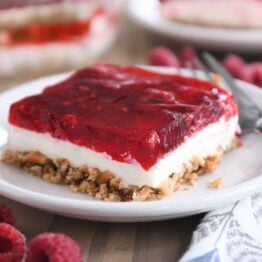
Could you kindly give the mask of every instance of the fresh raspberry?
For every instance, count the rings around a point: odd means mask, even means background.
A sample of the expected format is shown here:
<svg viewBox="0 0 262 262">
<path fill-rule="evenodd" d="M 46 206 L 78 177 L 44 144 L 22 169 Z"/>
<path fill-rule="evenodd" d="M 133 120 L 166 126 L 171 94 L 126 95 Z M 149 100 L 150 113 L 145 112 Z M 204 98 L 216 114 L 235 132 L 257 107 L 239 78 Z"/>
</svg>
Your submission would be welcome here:
<svg viewBox="0 0 262 262">
<path fill-rule="evenodd" d="M 241 79 L 245 81 L 253 84 L 257 86 L 262 87 L 262 63 L 254 63 L 245 67 L 243 71 L 242 72 Z"/>
<path fill-rule="evenodd" d="M 182 66 L 184 67 L 188 67 L 189 63 L 193 68 L 197 69 L 197 66 L 195 62 L 195 59 L 197 55 L 195 49 L 191 46 L 183 46 L 180 51 L 180 61 Z"/>
<path fill-rule="evenodd" d="M 151 65 L 162 66 L 178 67 L 180 66 L 179 61 L 177 57 L 173 51 L 165 47 L 163 47 L 159 46 L 161 47 L 156 47 L 151 49 L 149 52 L 149 62 Z"/>
<path fill-rule="evenodd" d="M 21 262 L 24 257 L 26 249 L 26 240 L 23 234 L 21 233 L 11 225 L 4 223 L 0 223 L 0 261 L 3 262 Z"/>
<path fill-rule="evenodd" d="M 15 225 L 15 219 L 11 210 L 4 204 L 0 203 L 0 223 L 6 223 L 11 225 Z"/>
<path fill-rule="evenodd" d="M 244 69 L 246 65 L 244 60 L 240 57 L 238 55 L 230 54 L 225 57 L 225 58 L 222 62 L 224 66 L 234 77 L 239 78 L 241 77 L 241 74 Z"/>
<path fill-rule="evenodd" d="M 28 246 L 27 262 L 47 262 L 45 261 L 54 262 L 83 262 L 83 254 L 81 249 L 77 242 L 72 239 L 64 234 L 54 233 L 43 233 L 31 240 Z"/>
</svg>

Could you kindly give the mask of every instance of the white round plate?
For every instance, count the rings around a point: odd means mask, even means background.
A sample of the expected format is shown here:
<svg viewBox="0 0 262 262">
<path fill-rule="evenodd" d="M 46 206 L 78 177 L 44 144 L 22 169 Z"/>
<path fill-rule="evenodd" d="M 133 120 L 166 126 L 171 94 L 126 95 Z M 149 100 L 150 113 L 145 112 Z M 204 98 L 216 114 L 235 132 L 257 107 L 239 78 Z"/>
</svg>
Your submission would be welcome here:
<svg viewBox="0 0 262 262">
<path fill-rule="evenodd" d="M 138 0 L 129 0 L 127 7 L 127 10 L 130 17 L 141 25 L 151 30 L 179 41 L 197 45 L 204 48 L 209 48 L 221 50 L 227 50 L 243 52 L 258 53 L 262 51 L 262 30 L 231 29 L 213 28 L 190 25 L 174 22 L 176 21 L 170 21 L 161 16 L 159 12 L 159 0 L 148 0 L 144 1 Z"/>
<path fill-rule="evenodd" d="M 186 191 L 179 191 L 168 197 L 166 197 L 159 201 L 145 202 L 127 202 L 117 203 L 100 201 L 80 193 L 75 193 L 71 192 L 68 186 L 49 184 L 38 178 L 27 174 L 19 169 L 0 163 L 0 194 L 6 197 L 33 207 L 62 215 L 84 219 L 103 221 L 126 222 L 163 220 L 166 219 L 187 216 L 215 209 L 241 199 L 245 198 L 262 189 L 262 163 L 261 159 L 262 143 L 261 135 L 252 134 L 244 137 L 243 146 L 226 154 L 218 168 L 214 173 L 201 177 L 196 186 Z M 40 92 L 44 87 L 58 82 L 66 78 L 69 74 L 63 74 L 44 78 L 31 82 L 15 88 L 0 95 L 1 112 L 0 121 L 0 146 L 2 150 L 7 146 L 8 128 L 7 120 L 10 104 L 26 96 Z M 261 101 L 262 97 L 262 91 L 257 88 L 242 82 L 238 82 L 241 87 L 245 90 L 249 90 L 249 95 Z M 223 178 L 224 182 L 220 189 L 211 189 L 207 188 L 207 183 L 211 180 L 219 177 Z M 174 69 L 162 68 L 157 69 L 174 74 Z M 182 74 L 188 74 L 188 70 L 184 70 Z M 204 77 L 202 76 L 198 71 L 200 77 Z"/>
</svg>

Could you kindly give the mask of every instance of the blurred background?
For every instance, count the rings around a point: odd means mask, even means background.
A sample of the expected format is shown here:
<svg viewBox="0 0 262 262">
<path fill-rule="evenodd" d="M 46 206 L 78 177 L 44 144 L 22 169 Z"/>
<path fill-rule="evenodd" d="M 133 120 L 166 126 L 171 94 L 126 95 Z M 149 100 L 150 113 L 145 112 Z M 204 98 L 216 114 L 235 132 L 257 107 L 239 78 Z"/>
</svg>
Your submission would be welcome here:
<svg viewBox="0 0 262 262">
<path fill-rule="evenodd" d="M 150 64 L 166 66 L 177 66 L 182 67 L 196 55 L 206 50 L 210 51 L 219 58 L 235 77 L 262 86 L 262 67 L 260 62 L 262 58 L 262 1 L 258 0 L 148 0 L 144 1 L 136 0 L 11 0 L 0 1 L 0 88 L 3 90 L 28 80 L 41 76 L 74 70 L 80 67 L 86 66 L 98 60 L 114 63 L 127 64 Z"/>
</svg>

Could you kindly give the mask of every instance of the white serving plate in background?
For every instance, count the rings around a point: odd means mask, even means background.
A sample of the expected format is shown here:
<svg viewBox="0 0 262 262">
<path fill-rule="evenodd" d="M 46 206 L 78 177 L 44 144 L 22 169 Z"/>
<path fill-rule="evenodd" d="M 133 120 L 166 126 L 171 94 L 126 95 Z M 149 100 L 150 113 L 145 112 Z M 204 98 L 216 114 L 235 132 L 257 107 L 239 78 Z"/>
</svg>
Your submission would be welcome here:
<svg viewBox="0 0 262 262">
<path fill-rule="evenodd" d="M 231 51 L 235 52 L 256 53 L 261 54 L 262 50 L 262 30 L 256 29 L 248 30 L 250 29 L 229 29 L 205 27 L 175 22 L 162 17 L 159 11 L 159 0 L 128 0 L 127 10 L 129 17 L 142 26 L 150 30 L 162 35 L 168 36 L 169 38 L 189 44 L 193 44 L 206 49 L 209 48 L 213 49 Z"/>
</svg>

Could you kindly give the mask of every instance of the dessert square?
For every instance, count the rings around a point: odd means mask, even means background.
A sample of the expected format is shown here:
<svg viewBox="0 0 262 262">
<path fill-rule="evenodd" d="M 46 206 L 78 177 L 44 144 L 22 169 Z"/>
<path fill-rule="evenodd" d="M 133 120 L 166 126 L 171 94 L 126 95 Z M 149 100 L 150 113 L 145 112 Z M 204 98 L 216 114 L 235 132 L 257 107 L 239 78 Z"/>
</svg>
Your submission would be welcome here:
<svg viewBox="0 0 262 262">
<path fill-rule="evenodd" d="M 45 89 L 41 94 L 27 97 L 13 104 L 9 111 L 10 134 L 10 149 L 5 152 L 2 157 L 5 162 L 17 165 L 50 182 L 69 184 L 74 191 L 80 191 L 104 200 L 116 201 L 149 200 L 158 199 L 177 190 L 180 184 L 187 183 L 194 184 L 198 175 L 214 170 L 222 154 L 232 146 L 237 128 L 238 110 L 232 94 L 212 83 L 176 75 L 159 73 L 136 67 L 127 67 L 105 64 L 97 64 L 91 67 L 80 70 L 64 81 Z"/>
<path fill-rule="evenodd" d="M 18 74 L 38 73 L 45 74 L 70 70 L 87 64 L 88 61 L 92 60 L 109 47 L 115 38 L 117 33 L 120 21 L 120 12 L 121 2 L 112 0 L 51 0 L 11 0 L 7 1 L 0 1 L 0 58 L 2 66 L 0 68 L 0 77 L 11 77 Z"/>
<path fill-rule="evenodd" d="M 209 0 L 186 0 L 188 1 L 180 0 L 166 0 L 161 2 L 160 9 L 161 14 L 165 17 L 174 21 L 182 23 L 203 26 L 218 28 L 239 29 L 262 29 L 262 5 L 261 1 L 253 0 L 245 1 L 247 0 L 221 0 L 217 1 Z"/>
</svg>

